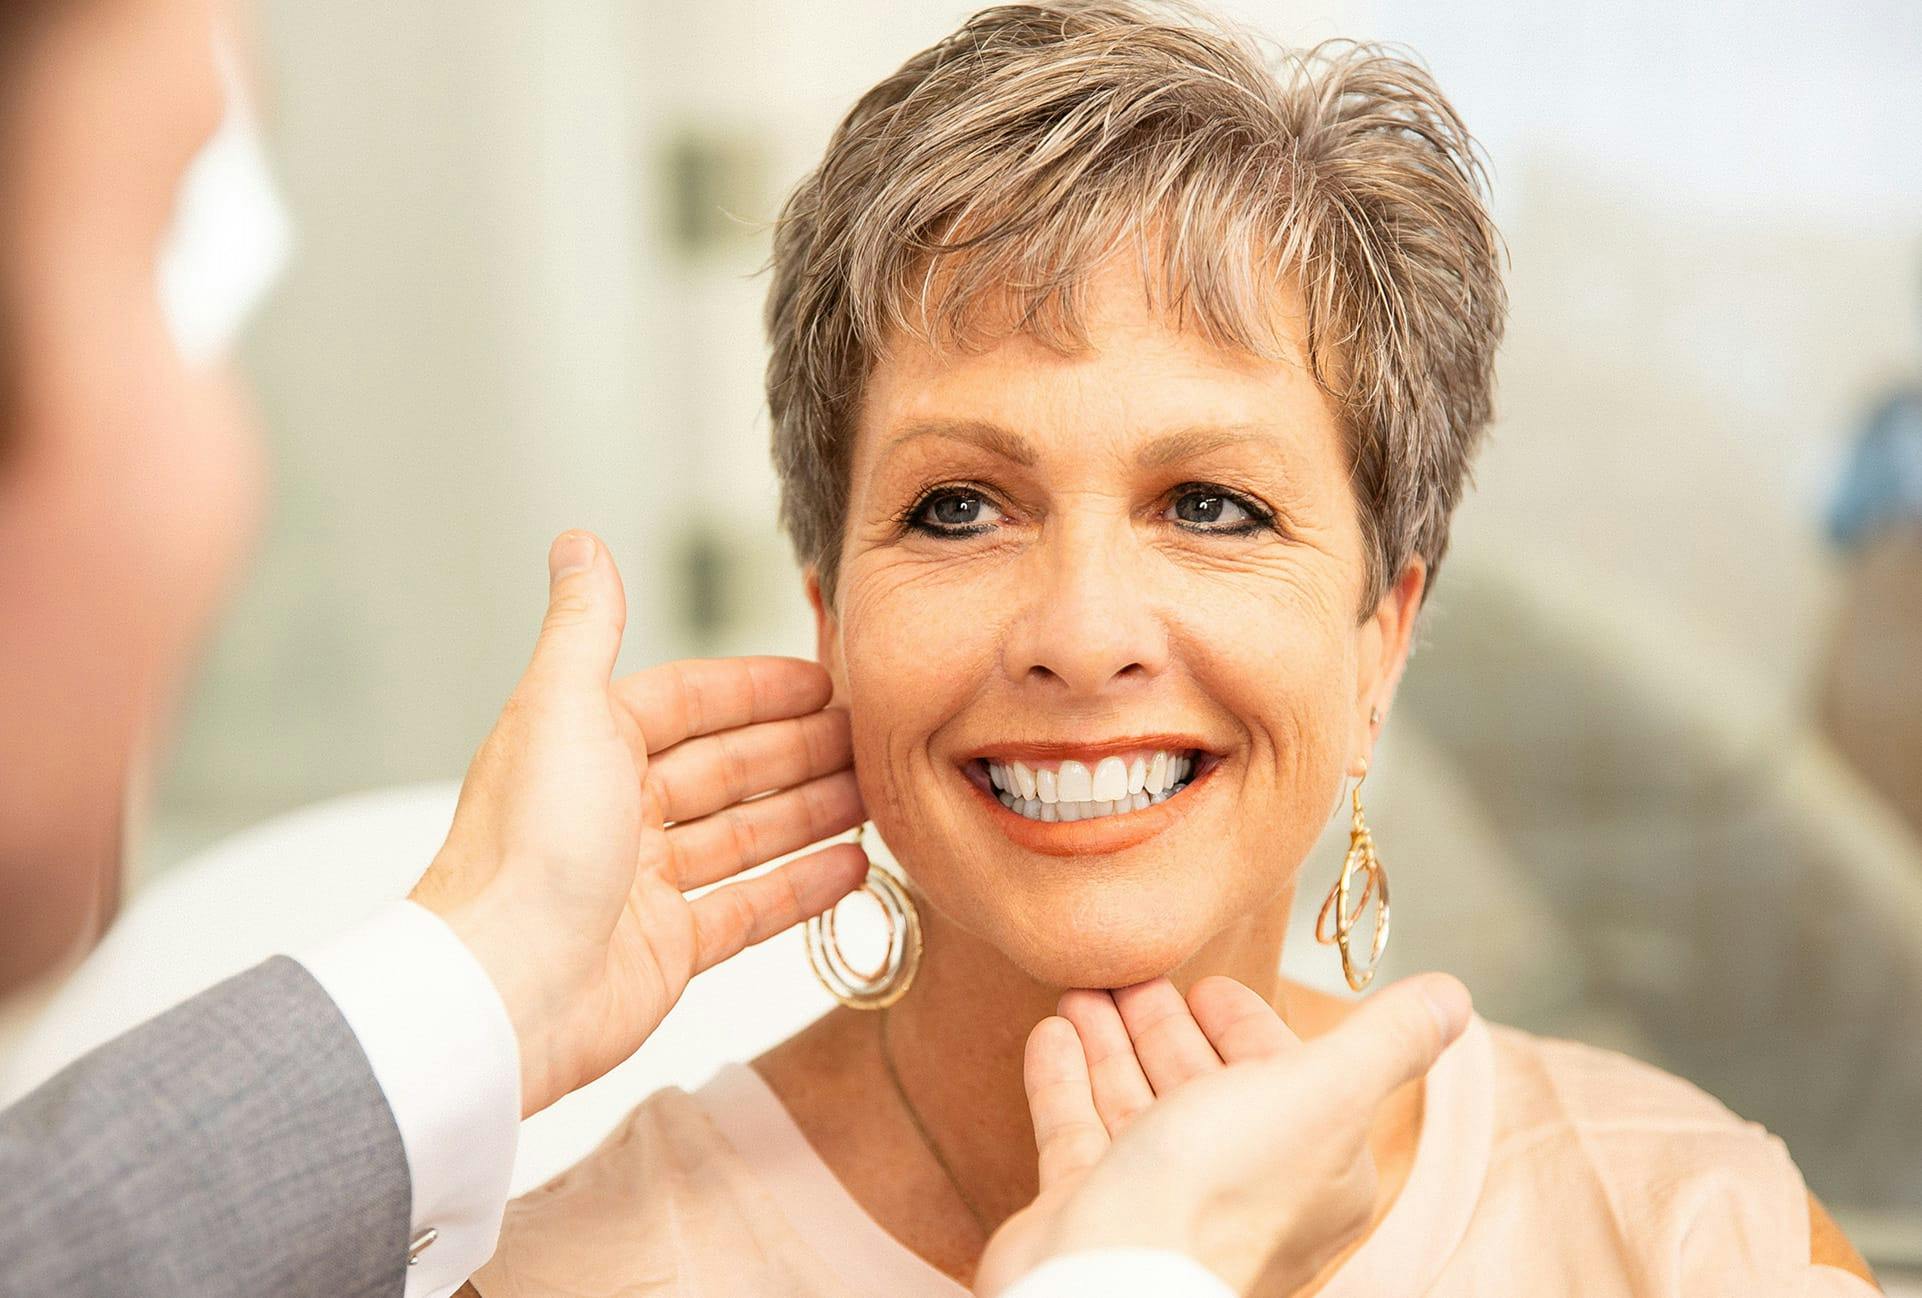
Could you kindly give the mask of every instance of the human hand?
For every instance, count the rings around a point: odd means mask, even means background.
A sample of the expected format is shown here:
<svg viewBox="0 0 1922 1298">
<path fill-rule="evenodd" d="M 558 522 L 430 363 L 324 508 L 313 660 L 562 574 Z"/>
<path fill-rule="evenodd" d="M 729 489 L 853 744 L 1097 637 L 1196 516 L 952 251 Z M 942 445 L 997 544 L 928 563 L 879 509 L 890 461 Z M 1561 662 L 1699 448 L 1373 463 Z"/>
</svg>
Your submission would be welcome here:
<svg viewBox="0 0 1922 1298">
<path fill-rule="evenodd" d="M 1240 1293 L 1293 1294 L 1311 1281 L 1372 1219 L 1379 1185 L 1367 1138 L 1378 1105 L 1397 1087 L 1422 1076 L 1466 1026 L 1472 1007 L 1466 987 L 1449 974 L 1432 972 L 1406 978 L 1368 997 L 1337 1028 L 1303 1043 L 1259 994 L 1230 977 L 1197 980 L 1185 1000 L 1165 977 L 1113 991 L 1070 990 L 1028 1037 L 1024 1072 L 1039 1154 L 1040 1194 L 993 1235 L 975 1274 L 976 1295 L 991 1298 L 1034 1267 L 1065 1253 L 1101 1247 L 1165 1247 L 1193 1256 Z"/>
<path fill-rule="evenodd" d="M 671 662 L 610 682 L 625 622 L 624 592 L 611 556 L 592 534 L 571 531 L 550 550 L 550 604 L 531 662 L 466 774 L 451 831 L 411 898 L 439 914 L 476 956 L 500 991 L 520 1042 L 523 1114 L 534 1113 L 628 1058 L 663 1019 L 693 975 L 833 905 L 865 879 L 868 858 L 853 842 L 834 845 L 690 900 L 684 895 L 860 823 L 866 814 L 853 777 L 846 711 L 827 708 L 832 682 L 818 663 L 773 655 Z"/>
</svg>

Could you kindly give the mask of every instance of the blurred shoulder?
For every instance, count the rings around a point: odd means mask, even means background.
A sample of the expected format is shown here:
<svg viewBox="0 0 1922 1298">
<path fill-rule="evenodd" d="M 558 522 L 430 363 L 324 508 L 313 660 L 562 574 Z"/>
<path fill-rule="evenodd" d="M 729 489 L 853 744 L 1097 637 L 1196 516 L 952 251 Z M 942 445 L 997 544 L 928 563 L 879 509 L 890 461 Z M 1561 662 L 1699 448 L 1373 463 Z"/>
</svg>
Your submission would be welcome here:
<svg viewBox="0 0 1922 1298">
<path fill-rule="evenodd" d="M 1784 1203 L 1805 1204 L 1805 1188 L 1783 1141 L 1761 1123 L 1743 1117 L 1696 1083 L 1617 1050 L 1492 1023 L 1488 1026 L 1494 1065 L 1494 1139 L 1491 1160 L 1547 1158 L 1602 1182 L 1654 1182 L 1678 1192 L 1688 1184 L 1735 1183 Z"/>
<path fill-rule="evenodd" d="M 1698 1131 L 1714 1139 L 1739 1134 L 1750 1139 L 1773 1139 L 1761 1125 L 1740 1117 L 1719 1099 L 1691 1081 L 1628 1054 L 1582 1041 L 1533 1033 L 1504 1024 L 1487 1023 L 1495 1067 L 1497 1124 L 1519 1134 L 1577 1123 L 1626 1132 L 1646 1127 L 1676 1136 Z"/>
<path fill-rule="evenodd" d="M 1761 1123 L 1742 1117 L 1714 1095 L 1686 1079 L 1616 1050 L 1490 1022 L 1494 1122 L 1486 1190 L 1494 1201 L 1531 1202 L 1574 1229 L 1585 1223 L 1659 1272 L 1782 1275 L 1806 1271 L 1811 1259 L 1867 1277 L 1867 1269 L 1808 1189 L 1783 1140 Z"/>
<path fill-rule="evenodd" d="M 708 1248 L 739 1244 L 739 1226 L 725 1210 L 737 1198 L 730 1184 L 743 1173 L 696 1097 L 673 1085 L 654 1092 L 628 1113 L 584 1158 L 507 1205 L 495 1256 L 474 1278 L 483 1298 L 516 1298 L 594 1292 L 596 1283 L 614 1276 L 673 1275 L 694 1235 Z"/>
</svg>

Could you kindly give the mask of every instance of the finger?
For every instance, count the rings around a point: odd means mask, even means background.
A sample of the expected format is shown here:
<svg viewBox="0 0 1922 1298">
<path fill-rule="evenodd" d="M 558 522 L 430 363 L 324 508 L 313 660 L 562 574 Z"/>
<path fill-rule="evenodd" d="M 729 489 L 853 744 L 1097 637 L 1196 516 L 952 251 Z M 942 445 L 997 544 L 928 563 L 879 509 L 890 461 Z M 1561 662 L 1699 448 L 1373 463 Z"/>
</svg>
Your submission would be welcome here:
<svg viewBox="0 0 1922 1298">
<path fill-rule="evenodd" d="M 1076 1028 L 1069 1020 L 1056 1016 L 1041 1020 L 1028 1036 L 1024 1057 L 1024 1082 L 1036 1138 L 1040 1191 L 1086 1173 L 1106 1153 L 1111 1139 L 1095 1106 L 1088 1066 Z"/>
<path fill-rule="evenodd" d="M 769 654 L 740 657 L 682 660 L 662 664 L 617 680 L 612 691 L 618 705 L 625 709 L 642 732 L 649 754 L 692 737 L 759 722 L 804 715 L 825 708 L 832 695 L 832 680 L 817 662 Z"/>
<path fill-rule="evenodd" d="M 852 750 L 847 711 L 834 708 L 792 718 L 762 722 L 689 739 L 653 755 L 644 781 L 663 819 L 674 822 L 690 820 L 729 807 L 754 794 L 791 786 L 851 765 Z"/>
<path fill-rule="evenodd" d="M 1404 978 L 1367 998 L 1339 1025 L 1315 1040 L 1325 1041 L 1349 1080 L 1352 1100 L 1378 1100 L 1398 1086 L 1424 1075 L 1448 1045 L 1463 1032 L 1473 1008 L 1466 987 L 1450 974 L 1430 972 Z M 1447 1026 L 1439 1022 L 1429 1000 L 1430 990 L 1446 1009 Z"/>
<path fill-rule="evenodd" d="M 1147 1078 L 1157 1095 L 1162 1095 L 1198 1075 L 1220 1069 L 1221 1060 L 1195 1020 L 1186 1002 L 1166 976 L 1114 990 L 1113 998 Z"/>
<path fill-rule="evenodd" d="M 1075 1027 L 1089 1069 L 1096 1108 L 1111 1135 L 1117 1134 L 1132 1116 L 1152 1104 L 1155 1095 L 1141 1066 L 1112 996 L 1105 990 L 1075 989 L 1064 993 L 1058 1001 L 1057 1012 Z"/>
<path fill-rule="evenodd" d="M 1271 1004 L 1243 982 L 1224 975 L 1212 975 L 1199 980 L 1191 987 L 1186 1000 L 1195 1020 L 1221 1059 L 1230 1064 L 1246 1060 L 1271 1058 L 1301 1044 L 1299 1037 L 1290 1029 Z"/>
<path fill-rule="evenodd" d="M 707 816 L 673 825 L 666 832 L 669 854 L 668 868 L 673 884 L 684 891 L 705 886 L 860 824 L 866 813 L 852 770 L 840 770 L 763 798 L 737 804 Z"/>
<path fill-rule="evenodd" d="M 696 922 L 697 945 L 693 973 L 700 972 L 830 907 L 863 883 L 870 863 L 858 843 L 838 843 L 785 864 L 767 873 L 727 884 L 689 902 Z"/>
<path fill-rule="evenodd" d="M 611 555 L 592 533 L 578 530 L 563 533 L 551 544 L 549 555 L 550 589 L 547 613 L 524 681 L 538 689 L 575 685 L 592 686 L 594 699 L 603 700 L 621 642 L 626 615 L 623 586 Z"/>
</svg>

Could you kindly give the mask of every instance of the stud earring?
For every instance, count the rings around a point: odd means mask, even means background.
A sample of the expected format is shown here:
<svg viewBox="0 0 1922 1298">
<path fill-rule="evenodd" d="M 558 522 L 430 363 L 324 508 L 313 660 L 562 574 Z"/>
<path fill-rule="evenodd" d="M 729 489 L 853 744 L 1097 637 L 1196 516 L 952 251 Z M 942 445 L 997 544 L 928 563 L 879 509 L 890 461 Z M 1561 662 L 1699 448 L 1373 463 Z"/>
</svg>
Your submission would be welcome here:
<svg viewBox="0 0 1922 1298">
<path fill-rule="evenodd" d="M 1378 706 L 1371 706 L 1370 715 L 1370 725 L 1379 725 L 1382 719 L 1382 714 Z"/>
<path fill-rule="evenodd" d="M 870 858 L 869 871 L 860 889 L 873 897 L 882 910 L 888 928 L 887 949 L 880 966 L 868 974 L 855 969 L 840 950 L 835 931 L 836 906 L 809 918 L 806 924 L 806 948 L 810 967 L 821 984 L 842 1004 L 856 1009 L 882 1009 L 900 999 L 912 983 L 922 955 L 921 917 L 904 883 L 889 870 Z M 853 842 L 861 843 L 866 821 L 857 827 Z"/>
<path fill-rule="evenodd" d="M 1383 864 L 1375 852 L 1371 834 L 1365 822 L 1360 790 L 1367 775 L 1366 766 L 1354 789 L 1350 845 L 1343 862 L 1341 874 L 1322 905 L 1316 921 L 1315 934 L 1319 942 L 1338 945 L 1345 978 L 1353 990 L 1361 990 L 1371 982 L 1387 942 L 1390 918 L 1388 882 Z M 1351 951 L 1351 934 L 1372 892 L 1379 889 L 1379 900 L 1368 965 L 1358 974 Z M 1349 902 L 1356 873 L 1364 875 L 1359 896 L 1351 912 Z M 1326 931 L 1331 909 L 1336 917 L 1333 934 Z"/>
</svg>

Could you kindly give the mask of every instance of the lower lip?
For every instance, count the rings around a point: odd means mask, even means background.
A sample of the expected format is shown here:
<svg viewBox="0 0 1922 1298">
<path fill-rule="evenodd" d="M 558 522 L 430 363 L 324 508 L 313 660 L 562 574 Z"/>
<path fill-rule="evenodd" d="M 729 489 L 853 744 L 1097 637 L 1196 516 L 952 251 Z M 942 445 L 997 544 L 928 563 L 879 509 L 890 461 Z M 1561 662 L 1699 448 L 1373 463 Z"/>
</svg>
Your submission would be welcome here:
<svg viewBox="0 0 1922 1298">
<path fill-rule="evenodd" d="M 976 781 L 966 768 L 957 768 L 964 782 L 981 801 L 1001 832 L 1018 846 L 1042 854 L 1062 856 L 1094 855 L 1123 851 L 1172 828 L 1188 816 L 1198 791 L 1211 786 L 1211 777 L 1220 760 L 1214 757 L 1199 764 L 1188 784 L 1178 794 L 1140 810 L 1069 822 L 1032 820 L 1005 807 L 995 795 Z"/>
</svg>

